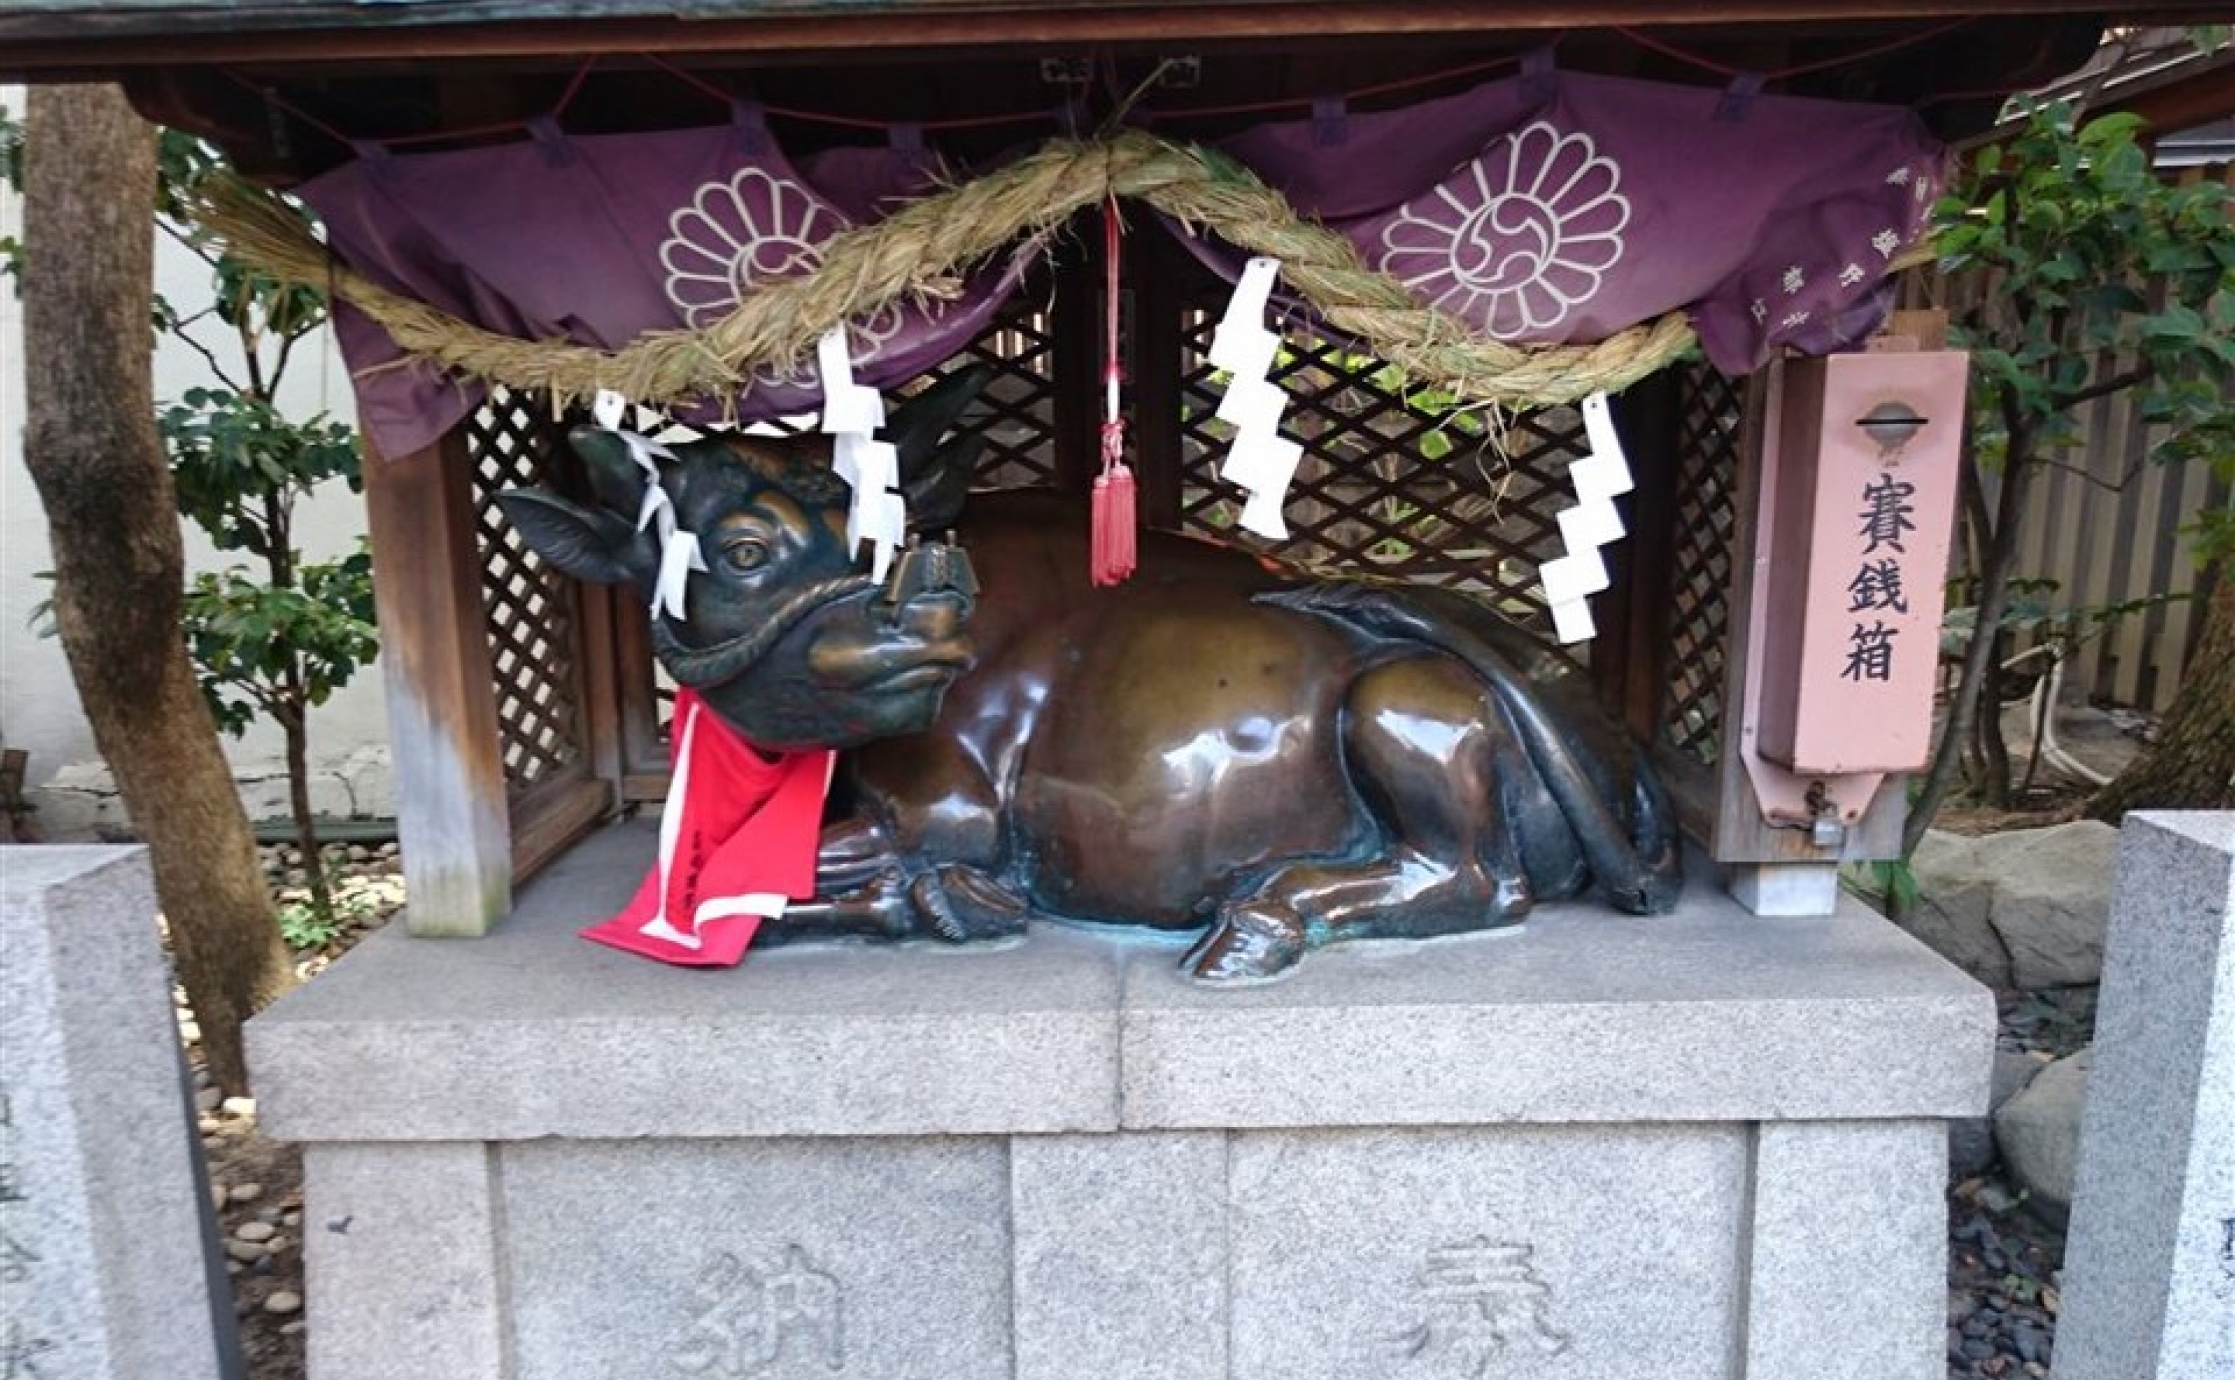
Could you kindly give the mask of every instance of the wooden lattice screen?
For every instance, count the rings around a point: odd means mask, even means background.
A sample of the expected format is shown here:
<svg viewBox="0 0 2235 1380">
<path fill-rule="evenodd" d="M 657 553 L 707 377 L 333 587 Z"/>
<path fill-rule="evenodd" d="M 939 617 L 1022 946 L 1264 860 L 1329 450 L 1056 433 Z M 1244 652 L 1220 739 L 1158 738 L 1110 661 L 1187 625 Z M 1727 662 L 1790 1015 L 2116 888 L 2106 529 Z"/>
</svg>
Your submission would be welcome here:
<svg viewBox="0 0 2235 1380">
<path fill-rule="evenodd" d="M 1290 562 L 1467 589 L 1541 631 L 1549 624 L 1536 565 L 1563 553 L 1555 514 L 1576 501 L 1565 482 L 1566 464 L 1588 453 L 1580 416 L 1573 407 L 1528 414 L 1508 420 L 1500 454 L 1480 413 L 1455 412 L 1410 394 L 1388 365 L 1341 344 L 1292 330 L 1272 377 L 1290 398 L 1282 431 L 1305 445 L 1284 512 L 1292 539 L 1276 545 L 1234 528 L 1244 495 L 1216 477 L 1233 430 L 1212 415 L 1224 390 L 1207 358 L 1217 314 L 1200 306 L 1185 314 L 1182 333 L 1180 517 L 1183 529 L 1274 552 Z"/>
<path fill-rule="evenodd" d="M 1731 587 L 1737 536 L 1737 485 L 1745 422 L 1746 388 L 1701 362 L 1683 366 L 1678 378 L 1675 508 L 1668 589 L 1664 695 L 1658 731 L 1667 747 L 1694 762 L 1710 766 L 1717 760 L 1722 738 Z"/>
<path fill-rule="evenodd" d="M 996 371 L 960 431 L 986 438 L 973 481 L 976 488 L 1064 488 L 1060 458 L 1056 376 L 1057 343 L 1054 314 L 1043 301 L 1029 301 L 1021 294 L 968 351 L 936 372 L 942 374 L 984 362 Z"/>
<path fill-rule="evenodd" d="M 540 798 L 590 777 L 592 756 L 587 698 L 589 680 L 579 587 L 530 551 L 493 500 L 506 489 L 537 484 L 566 485 L 559 425 L 539 398 L 497 390 L 467 422 L 468 450 L 473 462 L 473 501 L 482 561 L 482 586 L 495 687 L 501 754 L 516 832 L 522 815 L 533 813 Z"/>
</svg>

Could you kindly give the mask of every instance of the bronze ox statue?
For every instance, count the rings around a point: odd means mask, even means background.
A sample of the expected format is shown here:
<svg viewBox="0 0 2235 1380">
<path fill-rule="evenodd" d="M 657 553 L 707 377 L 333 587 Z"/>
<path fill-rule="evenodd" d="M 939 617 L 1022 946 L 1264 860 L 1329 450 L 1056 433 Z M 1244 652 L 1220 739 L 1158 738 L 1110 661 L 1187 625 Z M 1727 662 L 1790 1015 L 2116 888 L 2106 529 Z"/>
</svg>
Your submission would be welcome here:
<svg viewBox="0 0 2235 1380">
<path fill-rule="evenodd" d="M 1188 972 L 1218 982 L 1277 975 L 1312 947 L 1354 937 L 1431 937 L 1514 924 L 1537 902 L 1597 890 L 1623 911 L 1665 912 L 1679 891 L 1678 841 L 1664 797 L 1633 745 L 1601 714 L 1582 676 L 1481 605 L 1451 592 L 1303 578 L 1231 548 L 1144 533 L 1138 575 L 1114 589 L 1090 586 L 1082 502 L 1040 494 L 964 495 L 978 443 L 939 444 L 981 382 L 959 374 L 900 410 L 891 423 L 913 528 L 960 535 L 904 552 L 882 585 L 860 572 L 843 536 L 850 491 L 829 467 L 829 438 L 728 436 L 684 444 L 657 471 L 682 528 L 697 533 L 707 569 L 689 577 L 686 619 L 654 618 L 654 646 L 668 671 L 757 746 L 847 748 L 818 857 L 817 896 L 762 929 L 757 944 L 814 936 L 975 938 L 1019 933 L 1028 915 L 1201 934 L 1183 960 Z M 586 462 L 597 502 L 579 505 L 542 489 L 509 492 L 503 505 L 527 541 L 559 568 L 587 580 L 654 586 L 660 549 L 638 522 L 647 480 L 618 434 L 584 428 L 570 438 Z"/>
</svg>

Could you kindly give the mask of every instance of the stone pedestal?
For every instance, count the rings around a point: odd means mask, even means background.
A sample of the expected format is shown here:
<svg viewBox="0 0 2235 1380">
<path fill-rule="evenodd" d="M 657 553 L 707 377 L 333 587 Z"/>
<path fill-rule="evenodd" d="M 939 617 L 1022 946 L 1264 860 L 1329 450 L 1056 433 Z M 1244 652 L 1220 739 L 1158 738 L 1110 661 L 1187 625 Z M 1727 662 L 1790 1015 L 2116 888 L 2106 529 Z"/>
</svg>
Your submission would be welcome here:
<svg viewBox="0 0 2235 1380">
<path fill-rule="evenodd" d="M 556 864 L 490 939 L 447 943 L 384 933 L 250 1027 L 261 1117 L 272 1134 L 307 1142 L 312 1380 L 580 1380 L 617 1375 L 985 1380 L 1314 1380 L 1577 1375 L 1600 1380 L 1724 1380 L 1777 1375 L 1934 1380 L 1943 1373 L 1945 1120 L 1985 1108 L 1993 1023 L 1989 994 L 1874 915 L 1753 918 L 1699 876 L 1679 914 L 1649 920 L 1560 906 L 1507 933 L 1424 944 L 1367 943 L 1313 954 L 1284 982 L 1239 992 L 1196 988 L 1176 972 L 1177 948 L 1042 927 L 1007 950 L 812 947 L 756 954 L 735 972 L 668 969 L 572 937 L 624 902 L 651 852 L 647 828 L 604 833 Z"/>
<path fill-rule="evenodd" d="M 2098 1022 L 2087 1086 L 2065 1271 L 2064 1305 L 2054 1357 L 2057 1380 L 2222 1380 L 2235 1375 L 2235 812 L 2131 814 L 2121 834 Z"/>
</svg>

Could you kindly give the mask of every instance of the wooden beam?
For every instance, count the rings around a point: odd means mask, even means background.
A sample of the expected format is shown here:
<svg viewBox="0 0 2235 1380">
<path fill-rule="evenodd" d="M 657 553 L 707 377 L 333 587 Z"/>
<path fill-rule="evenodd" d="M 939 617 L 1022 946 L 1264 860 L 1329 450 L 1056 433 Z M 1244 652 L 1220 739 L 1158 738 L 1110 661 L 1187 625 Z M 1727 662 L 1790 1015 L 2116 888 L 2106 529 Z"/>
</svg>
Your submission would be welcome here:
<svg viewBox="0 0 2235 1380">
<path fill-rule="evenodd" d="M 398 830 L 408 897 L 407 924 L 414 935 L 473 936 L 485 933 L 510 910 L 513 857 L 470 483 L 470 464 L 462 427 L 421 453 L 395 460 L 368 457 L 363 471 L 398 804 Z"/>
<path fill-rule="evenodd" d="M 1830 22 L 2099 14 L 2101 0 L 1819 0 L 1710 0 L 1682 7 L 1662 0 L 1590 0 L 1553 6 L 1526 0 L 1390 0 L 1369 4 L 1308 0 L 1189 4 L 1176 0 L 994 4 L 976 0 L 929 0 L 871 7 L 853 3 L 696 5 L 688 18 L 611 7 L 615 17 L 551 16 L 547 6 L 514 2 L 446 5 L 438 18 L 419 6 L 370 9 L 358 0 L 328 0 L 257 17 L 239 11 L 118 10 L 0 14 L 0 77 L 81 80 L 130 67 L 217 62 L 302 62 L 458 58 L 585 57 L 654 51 L 669 54 L 860 52 L 1003 47 L 1246 42 L 1305 37 L 1333 40 L 1494 32 L 1550 32 L 1598 26 L 1803 25 Z M 2213 13 L 2208 0 L 2176 0 L 2156 8 L 2169 15 Z"/>
</svg>

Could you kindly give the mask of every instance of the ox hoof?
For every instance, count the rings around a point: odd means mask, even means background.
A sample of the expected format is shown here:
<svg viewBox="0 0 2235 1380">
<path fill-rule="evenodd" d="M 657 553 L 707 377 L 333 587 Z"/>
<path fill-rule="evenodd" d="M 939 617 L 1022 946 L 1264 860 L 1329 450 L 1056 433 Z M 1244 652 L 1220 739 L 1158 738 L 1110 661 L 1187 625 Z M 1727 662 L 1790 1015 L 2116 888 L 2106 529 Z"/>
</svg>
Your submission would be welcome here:
<svg viewBox="0 0 2235 1380">
<path fill-rule="evenodd" d="M 960 943 L 1017 935 L 1025 928 L 1025 910 L 1022 901 L 990 879 L 968 867 L 950 866 L 917 878 L 909 890 L 917 912 L 934 935 L 949 942 Z"/>
<path fill-rule="evenodd" d="M 1197 980 L 1213 983 L 1241 983 L 1266 980 L 1285 972 L 1301 958 L 1306 948 L 1305 923 L 1289 907 L 1274 901 L 1224 908 L 1217 923 L 1188 951 L 1181 967 Z"/>
</svg>

